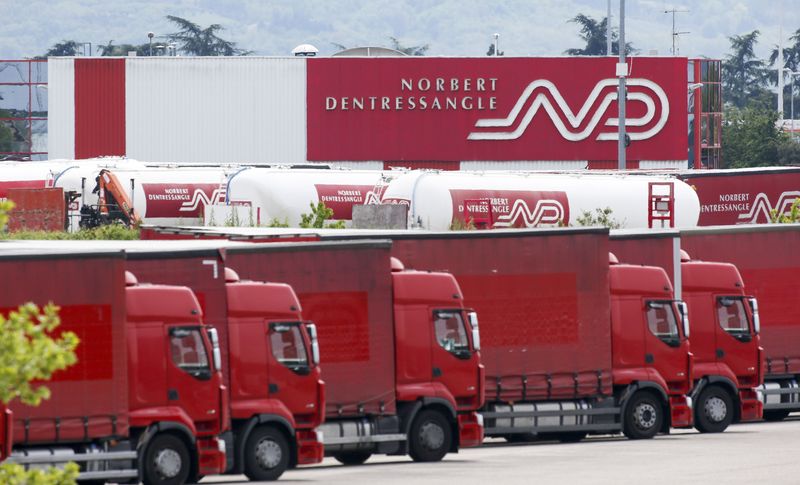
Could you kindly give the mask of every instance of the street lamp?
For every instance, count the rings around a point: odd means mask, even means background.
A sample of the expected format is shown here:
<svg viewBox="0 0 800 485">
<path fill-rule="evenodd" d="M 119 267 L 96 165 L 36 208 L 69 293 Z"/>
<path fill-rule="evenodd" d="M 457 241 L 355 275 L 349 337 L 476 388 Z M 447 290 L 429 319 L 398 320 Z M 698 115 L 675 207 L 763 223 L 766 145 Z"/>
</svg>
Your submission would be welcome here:
<svg viewBox="0 0 800 485">
<path fill-rule="evenodd" d="M 151 58 L 153 54 L 152 50 L 152 46 L 153 38 L 155 37 L 155 33 L 153 32 L 149 32 L 148 31 L 147 36 L 149 39 L 149 55 Z"/>
<path fill-rule="evenodd" d="M 788 68 L 784 68 L 782 72 L 789 73 L 791 82 L 790 93 L 791 91 L 790 100 L 790 106 L 791 126 L 792 138 L 795 139 L 794 122 L 794 88 L 795 82 L 794 80 L 796 76 L 800 76 L 800 71 L 792 71 Z"/>
</svg>

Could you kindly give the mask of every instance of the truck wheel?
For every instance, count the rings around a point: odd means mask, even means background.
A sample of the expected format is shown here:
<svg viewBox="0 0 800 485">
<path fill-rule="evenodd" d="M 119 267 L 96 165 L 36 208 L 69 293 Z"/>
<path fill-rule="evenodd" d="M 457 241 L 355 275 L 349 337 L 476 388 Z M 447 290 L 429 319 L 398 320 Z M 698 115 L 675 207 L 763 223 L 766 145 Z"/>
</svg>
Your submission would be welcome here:
<svg viewBox="0 0 800 485">
<path fill-rule="evenodd" d="M 734 413 L 733 400 L 729 393 L 725 390 L 718 386 L 709 386 L 701 392 L 695 410 L 695 428 L 704 433 L 711 432 L 723 432 L 732 422 Z"/>
<path fill-rule="evenodd" d="M 148 446 L 144 456 L 143 471 L 143 484 L 148 485 L 183 485 L 187 480 L 190 473 L 191 463 L 188 449 L 182 440 L 172 434 L 159 434 L 154 437 Z"/>
<path fill-rule="evenodd" d="M 764 410 L 763 413 L 763 420 L 770 422 L 776 422 L 784 420 L 788 416 L 790 412 L 787 410 Z"/>
<path fill-rule="evenodd" d="M 244 473 L 251 481 L 272 481 L 278 479 L 288 467 L 290 456 L 289 446 L 283 433 L 274 428 L 266 426 L 254 428 L 246 442 L 244 452 Z"/>
<path fill-rule="evenodd" d="M 630 439 L 649 439 L 654 437 L 662 427 L 664 418 L 662 405 L 659 399 L 649 392 L 640 391 L 634 394 L 626 409 L 623 430 L 624 435 Z"/>
<path fill-rule="evenodd" d="M 585 438 L 588 433 L 580 431 L 573 432 L 559 432 L 541 433 L 537 436 L 539 440 L 556 440 L 562 443 L 575 443 L 579 442 Z"/>
<path fill-rule="evenodd" d="M 344 465 L 360 465 L 367 461 L 371 456 L 372 453 L 368 451 L 351 451 L 349 452 L 343 452 L 337 453 L 333 455 L 335 459 Z"/>
<path fill-rule="evenodd" d="M 442 460 L 451 448 L 452 438 L 452 428 L 446 418 L 439 412 L 432 410 L 422 410 L 415 418 L 411 426 L 409 437 L 409 453 L 413 460 L 419 462 L 433 462 Z"/>
</svg>

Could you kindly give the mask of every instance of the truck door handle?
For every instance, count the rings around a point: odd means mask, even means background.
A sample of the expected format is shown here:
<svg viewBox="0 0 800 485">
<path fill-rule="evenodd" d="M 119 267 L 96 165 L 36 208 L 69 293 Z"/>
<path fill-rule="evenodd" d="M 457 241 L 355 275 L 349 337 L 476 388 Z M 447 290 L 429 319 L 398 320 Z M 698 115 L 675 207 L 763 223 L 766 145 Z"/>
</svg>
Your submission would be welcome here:
<svg viewBox="0 0 800 485">
<path fill-rule="evenodd" d="M 725 355 L 725 353 L 723 349 L 716 349 L 716 357 L 719 358 L 723 358 Z"/>
<path fill-rule="evenodd" d="M 279 391 L 279 387 L 277 384 L 271 383 L 270 383 L 268 387 L 269 387 L 269 393 L 273 394 L 278 392 Z"/>
<path fill-rule="evenodd" d="M 175 389 L 168 389 L 168 400 L 171 401 L 175 401 L 179 400 L 179 395 L 177 390 Z"/>
<path fill-rule="evenodd" d="M 432 375 L 433 373 L 433 377 L 441 377 L 442 373 L 441 369 L 437 367 L 434 367 L 433 370 Z"/>
<path fill-rule="evenodd" d="M 653 363 L 654 362 L 654 358 L 653 354 L 649 353 L 646 353 L 645 356 L 645 362 L 649 364 Z"/>
</svg>

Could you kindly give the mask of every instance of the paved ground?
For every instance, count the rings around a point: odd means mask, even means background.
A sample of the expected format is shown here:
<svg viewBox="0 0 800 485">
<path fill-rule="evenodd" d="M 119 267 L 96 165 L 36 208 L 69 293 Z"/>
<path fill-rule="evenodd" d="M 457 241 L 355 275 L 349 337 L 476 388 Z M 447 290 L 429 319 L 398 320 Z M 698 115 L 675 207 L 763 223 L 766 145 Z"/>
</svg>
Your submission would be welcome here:
<svg viewBox="0 0 800 485">
<path fill-rule="evenodd" d="M 417 464 L 404 457 L 373 457 L 364 465 L 345 468 L 330 458 L 318 466 L 300 468 L 282 475 L 281 482 L 313 482 L 329 484 L 439 484 L 446 485 L 477 484 L 592 484 L 674 484 L 678 483 L 705 484 L 800 484 L 800 415 L 781 423 L 760 423 L 737 425 L 720 434 L 701 434 L 691 431 L 679 431 L 647 441 L 632 441 L 622 438 L 593 437 L 576 444 L 543 443 L 512 445 L 501 440 L 491 441 L 480 448 L 464 450 L 456 455 L 450 455 L 441 463 Z M 202 483 L 238 483 L 247 480 L 242 476 L 206 478 Z"/>
</svg>

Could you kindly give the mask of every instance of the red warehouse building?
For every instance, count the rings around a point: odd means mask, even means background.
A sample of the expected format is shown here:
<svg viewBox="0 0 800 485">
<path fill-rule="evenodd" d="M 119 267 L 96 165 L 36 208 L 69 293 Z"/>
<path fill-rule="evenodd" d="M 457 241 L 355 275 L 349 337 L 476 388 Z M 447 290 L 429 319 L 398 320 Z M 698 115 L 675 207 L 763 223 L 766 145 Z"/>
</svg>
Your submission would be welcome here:
<svg viewBox="0 0 800 485">
<path fill-rule="evenodd" d="M 395 166 L 453 169 L 555 170 L 617 167 L 617 81 L 614 57 L 507 58 L 379 57 L 281 58 L 249 57 L 130 57 L 126 58 L 49 58 L 49 125 L 48 148 L 50 158 L 81 158 L 115 155 L 156 162 L 250 162 L 273 163 L 330 162 L 374 170 Z M 626 128 L 631 141 L 627 151 L 628 167 L 645 169 L 714 166 L 720 159 L 713 151 L 719 142 L 717 113 L 720 97 L 701 94 L 718 78 L 718 61 L 692 61 L 678 57 L 629 57 Z"/>
</svg>

